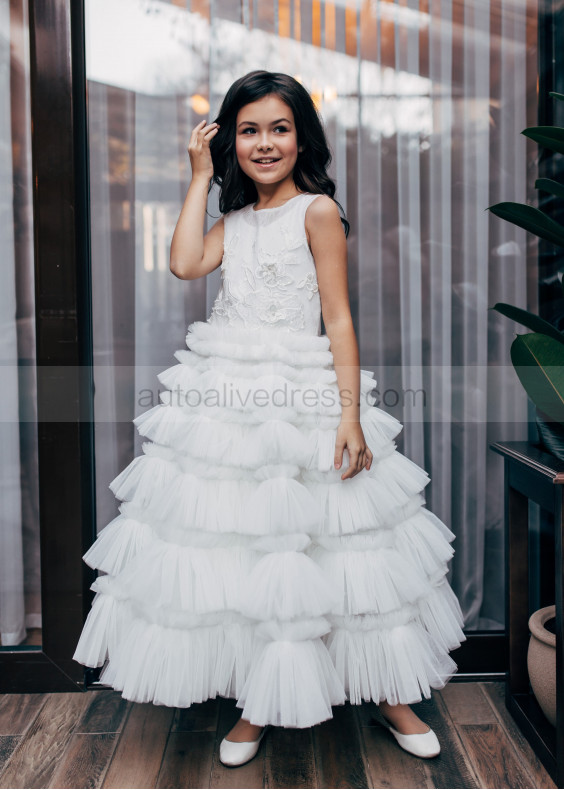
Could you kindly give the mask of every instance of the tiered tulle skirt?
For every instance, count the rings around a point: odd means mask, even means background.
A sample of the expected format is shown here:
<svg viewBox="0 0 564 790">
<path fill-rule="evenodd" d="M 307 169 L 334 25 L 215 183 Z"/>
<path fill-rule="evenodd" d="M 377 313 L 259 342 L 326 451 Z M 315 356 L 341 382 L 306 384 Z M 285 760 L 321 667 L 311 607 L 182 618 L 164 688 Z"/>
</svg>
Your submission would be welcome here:
<svg viewBox="0 0 564 790">
<path fill-rule="evenodd" d="M 120 502 L 120 514 L 103 529 L 83 560 L 103 572 L 91 586 L 96 594 L 73 658 L 90 667 L 104 666 L 100 679 L 130 700 L 183 708 L 219 696 L 235 698 L 243 716 L 258 725 L 308 727 L 332 717 L 331 705 L 387 700 L 391 704 L 417 702 L 445 685 L 458 668 L 448 654 L 465 640 L 460 605 L 446 579 L 454 535 L 424 504 L 423 490 L 430 480 L 426 472 L 397 451 L 394 439 L 403 428 L 400 422 L 373 404 L 374 374 L 361 370 L 360 422 L 374 463 L 349 480 L 340 479 L 348 464 L 347 450 L 340 470 L 334 468 L 335 437 L 342 411 L 328 337 L 267 329 L 227 329 L 208 321 L 188 326 L 187 349 L 175 352 L 178 363 L 161 373 L 162 402 L 133 421 L 144 438 L 143 451 L 109 485 Z"/>
</svg>

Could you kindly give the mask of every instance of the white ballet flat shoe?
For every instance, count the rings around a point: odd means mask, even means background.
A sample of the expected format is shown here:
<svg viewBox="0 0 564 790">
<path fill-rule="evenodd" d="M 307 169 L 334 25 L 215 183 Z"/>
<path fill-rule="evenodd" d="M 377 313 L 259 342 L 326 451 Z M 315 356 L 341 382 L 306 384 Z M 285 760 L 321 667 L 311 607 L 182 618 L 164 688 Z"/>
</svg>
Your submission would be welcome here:
<svg viewBox="0 0 564 790">
<path fill-rule="evenodd" d="M 398 732 L 385 717 L 383 713 L 378 710 L 376 718 L 390 731 L 400 746 L 408 752 L 416 756 L 424 758 L 429 758 L 437 756 L 440 752 L 440 744 L 434 731 L 429 727 L 428 731 L 423 733 L 405 734 Z"/>
<path fill-rule="evenodd" d="M 254 741 L 244 742 L 235 742 L 227 740 L 225 736 L 220 744 L 219 757 L 222 764 L 231 767 L 242 765 L 254 758 L 257 753 L 263 737 L 271 725 L 266 725 L 258 739 Z"/>
</svg>

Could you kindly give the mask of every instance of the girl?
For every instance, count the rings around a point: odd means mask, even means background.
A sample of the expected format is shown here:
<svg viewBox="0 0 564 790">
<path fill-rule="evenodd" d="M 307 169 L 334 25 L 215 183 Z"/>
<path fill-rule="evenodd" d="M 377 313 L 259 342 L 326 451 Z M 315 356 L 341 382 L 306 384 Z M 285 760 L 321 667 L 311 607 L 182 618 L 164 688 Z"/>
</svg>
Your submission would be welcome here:
<svg viewBox="0 0 564 790">
<path fill-rule="evenodd" d="M 446 684 L 458 667 L 447 654 L 465 639 L 461 608 L 445 577 L 455 535 L 423 505 L 429 475 L 395 449 L 401 423 L 373 404 L 374 374 L 361 369 L 348 299 L 346 238 L 350 225 L 341 217 L 327 169 L 331 159 L 320 118 L 307 91 L 289 75 L 256 70 L 235 81 L 226 94 L 216 121 L 195 126 L 188 147 L 193 177 L 171 242 L 170 269 L 181 280 L 197 279 L 221 266 L 221 286 L 207 321 L 191 323 L 186 339 L 188 350 L 175 352 L 179 363 L 158 375 L 167 390 L 161 403 L 133 421 L 147 440 L 140 455 L 110 484 L 121 503 L 119 516 L 105 528 L 83 559 L 106 573 L 93 584 L 96 595 L 74 657 L 90 667 L 106 664 L 100 678 L 130 700 L 182 707 L 219 695 L 236 699 L 242 717 L 220 743 L 220 760 L 227 765 L 240 765 L 254 757 L 269 726 L 308 727 L 332 717 L 331 706 L 372 700 L 379 706 L 378 717 L 403 749 L 424 758 L 441 751 L 436 735 L 408 706 Z M 219 185 L 221 216 L 205 236 L 203 231 L 208 192 L 214 182 Z M 321 311 L 327 334 L 321 334 Z"/>
</svg>

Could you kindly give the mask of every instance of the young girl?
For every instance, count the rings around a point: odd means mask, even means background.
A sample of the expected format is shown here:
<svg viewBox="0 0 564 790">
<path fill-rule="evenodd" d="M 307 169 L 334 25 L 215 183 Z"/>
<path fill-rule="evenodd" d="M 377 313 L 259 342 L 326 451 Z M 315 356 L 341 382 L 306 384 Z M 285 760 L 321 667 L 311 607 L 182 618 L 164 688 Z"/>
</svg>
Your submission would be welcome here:
<svg viewBox="0 0 564 790">
<path fill-rule="evenodd" d="M 379 708 L 378 717 L 404 750 L 428 758 L 441 751 L 435 734 L 408 706 L 444 686 L 458 668 L 448 654 L 465 639 L 461 608 L 445 577 L 455 535 L 423 505 L 428 474 L 397 451 L 394 441 L 403 425 L 373 404 L 374 374 L 360 369 L 347 289 L 346 220 L 341 219 L 327 167 L 331 158 L 322 125 L 310 96 L 301 84 L 286 74 L 254 71 L 235 81 L 225 97 L 216 121 L 195 126 L 188 145 L 193 177 L 171 242 L 170 269 L 181 281 L 199 278 L 221 266 L 221 286 L 207 322 L 192 322 L 176 364 L 159 375 L 163 402 L 135 419 L 145 450 L 109 486 L 121 502 L 120 515 L 104 529 L 83 559 L 104 572 L 91 587 L 97 593 L 73 658 L 89 667 L 106 664 L 99 679 L 130 700 L 180 707 L 220 696 L 236 699 L 242 717 L 220 743 L 220 758 L 225 765 L 240 765 L 254 757 L 269 726 L 309 727 L 332 717 L 331 706 L 373 700 Z M 221 216 L 205 236 L 203 232 L 209 187 L 219 184 Z M 327 334 L 321 335 L 321 310 Z"/>
</svg>

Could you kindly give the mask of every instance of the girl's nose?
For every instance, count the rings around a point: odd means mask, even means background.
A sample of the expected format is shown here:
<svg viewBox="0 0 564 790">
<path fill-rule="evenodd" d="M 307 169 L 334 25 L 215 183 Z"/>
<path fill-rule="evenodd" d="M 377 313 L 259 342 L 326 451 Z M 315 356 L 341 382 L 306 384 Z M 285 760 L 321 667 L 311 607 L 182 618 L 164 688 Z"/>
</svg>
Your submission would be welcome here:
<svg viewBox="0 0 564 790">
<path fill-rule="evenodd" d="M 258 143 L 258 147 L 262 149 L 265 148 L 272 148 L 272 144 L 269 140 L 267 134 L 265 133 L 260 139 Z"/>
</svg>

